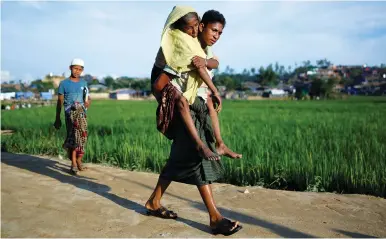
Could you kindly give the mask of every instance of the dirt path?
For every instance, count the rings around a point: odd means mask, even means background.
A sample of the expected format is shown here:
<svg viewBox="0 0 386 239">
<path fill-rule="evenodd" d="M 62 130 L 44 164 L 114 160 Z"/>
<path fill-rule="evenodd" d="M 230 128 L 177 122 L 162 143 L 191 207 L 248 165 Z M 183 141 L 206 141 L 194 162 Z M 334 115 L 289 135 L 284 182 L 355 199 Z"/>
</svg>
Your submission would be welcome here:
<svg viewBox="0 0 386 239">
<path fill-rule="evenodd" d="M 157 174 L 133 172 L 97 165 L 89 165 L 89 171 L 83 172 L 77 178 L 68 174 L 69 161 L 43 157 L 2 153 L 1 174 L 1 237 L 157 237 L 213 237 L 207 227 L 208 217 L 205 208 L 195 187 L 172 182 L 162 203 L 180 214 L 178 220 L 164 220 L 144 215 L 143 205 L 150 194 L 158 178 Z M 269 190 L 256 187 L 248 187 L 249 193 L 243 193 L 246 188 L 216 183 L 213 188 L 217 204 L 224 216 L 239 220 L 245 227 L 233 237 L 386 237 L 386 199 L 360 195 L 339 195 L 327 193 L 310 193 Z"/>
</svg>

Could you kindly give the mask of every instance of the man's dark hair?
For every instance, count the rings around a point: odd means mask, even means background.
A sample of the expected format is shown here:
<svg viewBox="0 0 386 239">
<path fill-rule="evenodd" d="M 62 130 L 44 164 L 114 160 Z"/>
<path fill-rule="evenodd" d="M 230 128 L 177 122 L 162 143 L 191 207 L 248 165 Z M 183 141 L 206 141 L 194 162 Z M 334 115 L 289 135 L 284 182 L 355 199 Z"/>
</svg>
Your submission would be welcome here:
<svg viewBox="0 0 386 239">
<path fill-rule="evenodd" d="M 221 23 L 225 28 L 226 22 L 225 17 L 219 12 L 215 10 L 210 10 L 206 12 L 205 12 L 202 18 L 201 23 L 203 23 L 205 26 L 210 23 Z"/>
<path fill-rule="evenodd" d="M 199 17 L 197 13 L 195 12 L 189 12 L 189 13 L 180 18 L 170 26 L 174 29 L 178 29 L 182 31 L 184 30 L 182 29 L 186 26 L 187 22 L 193 18 L 197 18 L 195 19 L 199 20 Z"/>
</svg>

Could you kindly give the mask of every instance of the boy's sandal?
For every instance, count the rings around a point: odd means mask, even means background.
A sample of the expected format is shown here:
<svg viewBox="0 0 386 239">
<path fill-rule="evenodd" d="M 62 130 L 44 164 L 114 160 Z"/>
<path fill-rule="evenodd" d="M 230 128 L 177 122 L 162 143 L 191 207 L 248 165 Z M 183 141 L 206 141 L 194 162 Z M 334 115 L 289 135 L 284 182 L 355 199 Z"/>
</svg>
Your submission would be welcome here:
<svg viewBox="0 0 386 239">
<path fill-rule="evenodd" d="M 242 226 L 238 224 L 236 228 L 235 225 L 236 222 L 232 222 L 228 219 L 227 218 L 223 218 L 213 229 L 212 227 L 212 232 L 214 235 L 221 234 L 225 236 L 228 236 L 233 234 L 237 232 L 242 229 Z M 233 231 L 232 229 L 233 227 Z"/>
<path fill-rule="evenodd" d="M 165 219 L 175 219 L 177 218 L 177 214 L 176 213 L 165 208 L 166 207 L 161 206 L 161 207 L 155 210 L 153 210 L 147 209 L 147 211 L 146 213 L 149 217 L 150 215 L 152 216 L 159 217 Z"/>
</svg>

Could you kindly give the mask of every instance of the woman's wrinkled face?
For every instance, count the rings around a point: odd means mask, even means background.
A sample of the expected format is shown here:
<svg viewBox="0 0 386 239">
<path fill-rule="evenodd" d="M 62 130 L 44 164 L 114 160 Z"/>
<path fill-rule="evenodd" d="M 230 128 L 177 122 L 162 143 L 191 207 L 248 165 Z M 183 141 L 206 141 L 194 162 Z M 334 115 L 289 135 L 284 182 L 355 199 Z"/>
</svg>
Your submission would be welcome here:
<svg viewBox="0 0 386 239">
<path fill-rule="evenodd" d="M 198 20 L 195 16 L 187 21 L 185 27 L 184 25 L 183 31 L 187 34 L 193 37 L 194 38 L 196 38 L 198 34 L 199 21 Z"/>
</svg>

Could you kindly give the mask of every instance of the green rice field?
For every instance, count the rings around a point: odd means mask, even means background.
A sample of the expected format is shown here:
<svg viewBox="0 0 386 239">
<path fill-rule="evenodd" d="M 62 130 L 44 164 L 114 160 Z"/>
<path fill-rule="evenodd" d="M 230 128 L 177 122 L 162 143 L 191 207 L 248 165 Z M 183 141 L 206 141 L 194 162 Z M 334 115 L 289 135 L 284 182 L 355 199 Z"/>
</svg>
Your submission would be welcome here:
<svg viewBox="0 0 386 239">
<path fill-rule="evenodd" d="M 252 101 L 224 101 L 223 110 L 220 114 L 220 122 L 223 138 L 230 148 L 243 154 L 243 159 L 235 160 L 224 158 L 225 172 L 223 182 L 239 185 L 258 185 L 269 188 L 305 191 L 324 191 L 342 193 L 360 193 L 386 197 L 386 97 L 353 97 L 345 100 L 313 101 L 274 101 L 270 100 Z M 156 101 L 118 101 L 102 100 L 93 102 L 88 113 L 89 136 L 85 158 L 85 162 L 104 163 L 130 170 L 160 172 L 168 157 L 171 142 L 155 129 L 155 119 Z M 15 130 L 13 135 L 2 135 L 2 149 L 9 152 L 42 155 L 65 156 L 65 151 L 61 148 L 65 135 L 65 124 L 62 116 L 63 127 L 58 131 L 52 127 L 55 116 L 55 107 L 45 107 L 1 112 L 1 129 Z"/>
</svg>

